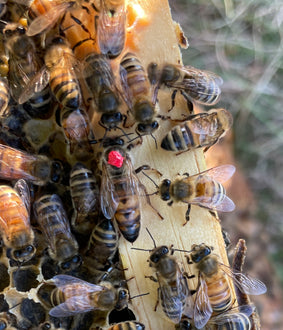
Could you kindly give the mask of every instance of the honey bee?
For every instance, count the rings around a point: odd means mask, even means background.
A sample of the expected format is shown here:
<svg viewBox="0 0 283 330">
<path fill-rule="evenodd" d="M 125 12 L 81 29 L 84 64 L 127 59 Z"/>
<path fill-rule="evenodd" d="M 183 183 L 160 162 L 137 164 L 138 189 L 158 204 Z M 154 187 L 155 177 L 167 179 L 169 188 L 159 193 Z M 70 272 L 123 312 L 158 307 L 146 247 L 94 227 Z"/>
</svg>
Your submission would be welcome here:
<svg viewBox="0 0 283 330">
<path fill-rule="evenodd" d="M 54 317 L 63 317 L 70 316 L 94 310 L 108 311 L 114 308 L 121 310 L 127 306 L 129 298 L 128 291 L 122 287 L 116 288 L 109 282 L 101 282 L 97 285 L 81 280 L 81 279 L 66 275 L 57 275 L 52 278 L 52 280 L 56 286 L 50 293 L 48 302 L 49 306 L 53 307 L 49 312 L 50 315 Z M 44 285 L 39 288 L 38 294 L 39 298 L 44 296 Z"/>
<path fill-rule="evenodd" d="M 56 161 L 52 161 L 47 157 L 43 155 L 34 155 L 0 144 L 0 177 L 7 180 L 16 180 L 22 178 L 33 183 L 37 185 L 43 185 L 50 181 L 56 183 L 60 181 L 62 172 L 62 167 L 60 163 Z"/>
<path fill-rule="evenodd" d="M 106 264 L 111 262 L 117 251 L 118 247 L 118 241 L 119 237 L 116 229 L 113 223 L 110 219 L 104 218 L 98 222 L 98 223 L 94 228 L 91 235 L 88 246 L 88 250 L 87 255 L 92 257 L 98 261 L 102 265 L 105 267 Z"/>
<path fill-rule="evenodd" d="M 156 113 L 156 106 L 152 103 L 151 99 L 150 90 L 151 92 L 150 83 L 144 69 L 139 59 L 135 55 L 131 53 L 126 53 L 122 59 L 120 65 L 120 71 L 121 83 L 123 87 L 125 100 L 136 121 L 138 122 L 137 129 L 138 133 L 150 134 L 157 129 L 159 125 L 155 119 Z"/>
<path fill-rule="evenodd" d="M 196 205 L 213 210 L 225 212 L 229 212 L 234 210 L 235 206 L 232 200 L 226 196 L 226 192 L 221 183 L 226 181 L 235 173 L 235 167 L 232 165 L 223 165 L 221 166 L 215 167 L 192 176 L 177 179 L 172 182 L 167 179 L 163 180 L 159 187 L 158 192 L 162 200 L 166 201 L 170 200 L 168 205 L 172 205 L 175 202 L 183 202 L 188 204 L 188 209 L 186 213 L 186 221 L 189 221 L 189 216 L 191 205 Z"/>
<path fill-rule="evenodd" d="M 175 257 L 172 256 L 173 250 L 169 256 L 170 249 L 166 246 L 162 246 L 156 247 L 155 241 L 153 240 L 155 248 L 150 252 L 149 265 L 155 269 L 159 286 L 159 298 L 161 302 L 162 308 L 167 317 L 171 319 L 175 323 L 179 323 L 183 313 L 189 313 L 192 308 L 192 302 L 191 293 L 188 287 L 186 279 L 181 270 Z M 153 276 L 149 278 L 156 281 Z M 155 309 L 156 310 L 158 302 L 157 303 Z M 153 239 L 151 235 L 149 236 Z"/>
<path fill-rule="evenodd" d="M 73 167 L 70 174 L 70 189 L 74 211 L 72 219 L 72 225 L 80 232 L 84 232 L 89 233 L 93 226 L 94 221 L 98 213 L 99 193 L 99 188 L 98 183 L 93 173 L 86 166 L 81 163 L 76 163 Z"/>
<path fill-rule="evenodd" d="M 179 323 L 175 325 L 175 329 L 178 330 L 196 330 L 196 328 L 194 326 L 193 321 L 192 319 L 188 317 L 183 315 Z"/>
<path fill-rule="evenodd" d="M 187 102 L 190 110 L 191 102 L 192 100 L 200 104 L 207 105 L 215 105 L 219 100 L 221 92 L 220 86 L 221 86 L 223 82 L 222 78 L 211 72 L 198 69 L 191 66 L 185 66 L 169 64 L 165 64 L 160 71 L 156 63 L 151 63 L 148 67 L 148 73 L 149 79 L 154 86 L 155 84 L 154 100 L 156 100 L 158 91 L 163 86 L 174 90 L 172 97 L 172 108 L 174 108 L 176 92 L 179 90 Z"/>
<path fill-rule="evenodd" d="M 80 86 L 73 68 L 77 62 L 69 45 L 66 39 L 62 37 L 54 37 L 45 54 L 44 61 L 45 59 L 45 66 L 42 66 L 27 88 L 25 89 L 19 103 L 22 103 L 37 91 L 44 89 L 47 85 L 49 83 L 51 90 L 61 106 L 70 109 L 78 109 L 82 101 Z"/>
<path fill-rule="evenodd" d="M 140 229 L 140 192 L 141 184 L 134 170 L 130 157 L 121 146 L 115 145 L 116 141 L 113 141 L 113 145 L 105 149 L 102 156 L 102 173 L 100 195 L 100 203 L 103 214 L 106 218 L 111 219 L 115 216 L 119 228 L 123 236 L 130 242 L 134 242 L 138 237 Z"/>
<path fill-rule="evenodd" d="M 197 148 L 205 147 L 206 150 L 213 145 L 218 142 L 220 138 L 224 136 L 231 127 L 233 122 L 233 117 L 226 109 L 212 109 L 205 113 L 201 113 L 188 117 L 190 118 L 181 124 L 174 127 L 166 134 L 161 143 L 162 148 L 169 151 L 185 151 Z"/>
<path fill-rule="evenodd" d="M 99 48 L 101 53 L 107 55 L 111 58 L 117 57 L 121 53 L 124 48 L 125 41 L 126 35 L 126 9 L 125 0 L 100 0 L 100 10 L 99 17 L 97 23 L 97 37 Z"/>
<path fill-rule="evenodd" d="M 48 250 L 51 258 L 59 263 L 59 265 L 63 270 L 67 270 L 79 267 L 81 263 L 81 258 L 78 253 L 78 244 L 71 232 L 69 222 L 61 200 L 59 196 L 55 194 L 51 195 L 46 194 L 35 201 L 34 206 L 35 213 L 39 224 L 48 242 Z"/>
<path fill-rule="evenodd" d="M 111 67 L 109 62 L 106 57 L 101 55 L 95 54 L 90 54 L 85 60 L 85 65 L 84 74 L 86 83 L 90 92 L 93 96 L 97 109 L 98 113 L 101 113 L 101 117 L 99 123 L 103 127 L 108 131 L 109 130 L 119 128 L 118 125 L 123 121 L 124 117 L 118 110 L 120 102 L 119 99 L 119 92 L 116 86 L 114 78 L 114 74 Z"/>
<path fill-rule="evenodd" d="M 192 245 L 191 259 L 196 265 L 196 266 L 199 271 L 199 286 L 196 295 L 194 307 L 194 320 L 195 326 L 199 329 L 205 326 L 211 317 L 212 313 L 219 315 L 230 310 L 234 303 L 231 293 L 231 289 L 228 280 L 227 276 L 233 278 L 234 283 L 239 289 L 247 294 L 258 295 L 266 292 L 266 286 L 260 281 L 240 273 L 235 273 L 227 266 L 220 263 L 216 255 L 211 254 L 212 248 L 204 244 Z M 226 328 L 229 329 L 228 325 L 234 322 L 234 317 L 226 315 L 224 319 L 226 320 Z M 236 317 L 243 323 L 246 317 L 240 314 Z M 212 321 L 218 323 L 218 319 L 214 320 Z"/>
<path fill-rule="evenodd" d="M 37 54 L 33 40 L 26 35 L 26 28 L 19 24 L 11 23 L 6 25 L 3 31 L 4 40 L 4 44 L 8 51 L 9 55 L 9 69 L 8 78 L 10 82 L 10 92 L 12 96 L 17 102 L 22 103 L 28 102 L 32 110 L 28 110 L 32 116 L 41 116 L 42 113 L 49 113 L 50 111 L 51 96 L 48 88 L 42 88 L 39 90 L 35 90 L 33 94 L 26 96 L 24 91 L 28 88 L 30 82 L 42 66 L 40 57 Z"/>
<path fill-rule="evenodd" d="M 0 228 L 1 234 L 4 244 L 10 252 L 9 253 L 13 259 L 21 263 L 29 260 L 34 256 L 36 249 L 34 245 L 34 234 L 30 224 L 29 216 L 30 200 L 29 202 L 30 196 L 29 189 L 27 183 L 23 180 L 18 180 L 13 190 L 13 188 L 4 185 L 0 186 Z"/>
<path fill-rule="evenodd" d="M 70 153 L 75 155 L 77 160 L 85 160 L 90 157 L 93 153 L 92 144 L 98 142 L 94 139 L 94 135 L 90 123 L 88 115 L 84 109 L 74 109 L 63 108 L 61 111 L 61 124 L 64 131 L 64 134 L 68 142 L 70 149 Z"/>
<path fill-rule="evenodd" d="M 113 325 L 106 329 L 109 330 L 144 330 L 145 328 L 145 326 L 139 322 L 133 321 L 128 321 L 119 323 Z"/>
</svg>

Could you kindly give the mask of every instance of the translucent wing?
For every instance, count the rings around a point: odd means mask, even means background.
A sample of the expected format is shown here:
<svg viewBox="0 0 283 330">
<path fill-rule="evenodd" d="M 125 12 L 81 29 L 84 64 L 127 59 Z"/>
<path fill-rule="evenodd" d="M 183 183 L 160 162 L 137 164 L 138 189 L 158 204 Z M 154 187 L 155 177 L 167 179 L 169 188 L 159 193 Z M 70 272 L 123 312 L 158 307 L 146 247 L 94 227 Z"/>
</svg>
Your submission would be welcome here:
<svg viewBox="0 0 283 330">
<path fill-rule="evenodd" d="M 69 299 L 65 302 L 53 308 L 49 311 L 49 315 L 50 315 L 54 317 L 66 317 L 75 315 L 80 313 L 84 313 L 95 309 L 91 306 L 90 305 L 85 303 L 84 299 L 81 299 L 77 297 L 74 297 Z M 72 306 L 76 306 L 76 309 L 71 309 Z"/>
<path fill-rule="evenodd" d="M 196 115 L 196 117 L 192 118 L 189 123 L 189 127 L 194 133 L 201 134 L 205 134 L 210 136 L 214 136 L 217 131 L 218 127 L 217 121 L 214 121 L 208 120 L 208 117 L 206 113 L 203 113 Z"/>
<path fill-rule="evenodd" d="M 32 21 L 28 28 L 26 35 L 29 36 L 33 36 L 38 34 L 47 29 L 50 29 L 58 20 L 61 15 L 70 7 L 71 3 L 72 2 L 64 2 L 57 5 L 54 5 L 49 11 L 44 14 L 37 17 Z"/>
<path fill-rule="evenodd" d="M 61 289 L 65 287 L 66 286 L 70 286 L 78 284 L 85 288 L 85 292 L 98 292 L 104 290 L 104 287 L 102 286 L 93 284 L 80 279 L 69 275 L 61 275 L 61 274 L 53 277 L 52 280 L 57 287 Z"/>
<path fill-rule="evenodd" d="M 100 201 L 101 209 L 104 215 L 107 219 L 112 219 L 116 211 L 117 207 L 119 203 L 119 199 L 115 191 L 114 185 L 112 180 L 107 169 L 107 165 L 103 164 L 102 171 L 101 183 L 100 196 Z"/>
<path fill-rule="evenodd" d="M 50 75 L 48 70 L 44 65 L 41 70 L 31 79 L 24 89 L 20 95 L 18 100 L 19 104 L 22 104 L 28 101 L 34 94 L 39 92 L 43 90 L 48 84 L 49 83 Z"/>
<path fill-rule="evenodd" d="M 162 277 L 158 276 L 159 281 L 160 285 L 160 296 L 162 303 L 162 307 L 166 315 L 175 323 L 179 323 L 183 314 L 185 313 L 185 308 L 187 312 L 188 310 L 186 305 L 187 303 L 187 299 L 190 293 L 188 287 L 186 279 L 182 274 L 178 265 L 177 272 L 176 285 L 172 286 L 168 285 L 166 281 L 164 281 Z"/>
<path fill-rule="evenodd" d="M 194 176 L 206 175 L 210 177 L 216 181 L 220 183 L 224 183 L 225 182 L 232 177 L 235 172 L 236 168 L 232 165 L 222 165 L 204 171 L 197 174 Z"/>
<path fill-rule="evenodd" d="M 115 57 L 119 55 L 122 51 L 124 47 L 125 42 L 126 30 L 126 13 L 125 4 L 114 9 L 108 9 L 105 5 L 106 1 L 102 1 L 102 6 L 99 17 L 98 21 L 97 30 L 97 37 L 100 50 L 102 54 L 108 55 L 111 57 Z"/>
<path fill-rule="evenodd" d="M 27 183 L 24 179 L 21 179 L 17 181 L 14 187 L 14 188 L 17 192 L 21 198 L 24 203 L 26 208 L 29 214 L 30 212 L 30 192 L 29 187 Z"/>
<path fill-rule="evenodd" d="M 257 279 L 239 272 L 233 272 L 231 268 L 221 264 L 221 267 L 224 272 L 233 279 L 234 284 L 240 289 L 240 291 L 246 294 L 251 295 L 258 295 L 266 293 L 267 289 L 264 283 Z"/>
<path fill-rule="evenodd" d="M 221 85 L 223 84 L 223 80 L 221 77 L 214 73 L 210 71 L 198 69 L 192 66 L 188 65 L 184 66 L 180 69 L 189 77 L 187 78 L 192 77 L 192 79 L 197 80 L 205 80 L 208 78 L 214 81 L 219 85 Z"/>
<path fill-rule="evenodd" d="M 128 85 L 127 80 L 127 72 L 125 68 L 123 68 L 120 64 L 120 81 L 123 93 L 122 96 L 129 109 L 132 110 L 133 106 L 132 99 L 132 94 Z"/>
<path fill-rule="evenodd" d="M 197 197 L 190 201 L 190 204 L 196 204 L 209 209 L 214 209 L 218 211 L 225 212 L 231 212 L 235 209 L 235 205 L 233 201 L 227 196 L 220 196 L 222 197 L 220 201 L 218 202 L 217 194 L 212 198 L 204 196 Z"/>
<path fill-rule="evenodd" d="M 55 194 L 51 195 L 46 195 L 42 198 L 34 202 L 34 206 L 35 212 L 37 216 L 37 220 L 47 239 L 49 243 L 52 250 L 56 252 L 56 243 L 58 236 L 65 236 L 66 239 L 73 240 L 73 237 L 71 233 L 70 226 L 68 219 L 61 200 L 59 196 Z"/>
<path fill-rule="evenodd" d="M 211 316 L 213 311 L 208 297 L 207 290 L 207 286 L 205 280 L 201 277 L 200 276 L 200 281 L 199 288 L 196 294 L 195 300 L 194 311 L 194 320 L 195 326 L 199 329 L 203 328 L 207 323 L 209 320 Z"/>
</svg>

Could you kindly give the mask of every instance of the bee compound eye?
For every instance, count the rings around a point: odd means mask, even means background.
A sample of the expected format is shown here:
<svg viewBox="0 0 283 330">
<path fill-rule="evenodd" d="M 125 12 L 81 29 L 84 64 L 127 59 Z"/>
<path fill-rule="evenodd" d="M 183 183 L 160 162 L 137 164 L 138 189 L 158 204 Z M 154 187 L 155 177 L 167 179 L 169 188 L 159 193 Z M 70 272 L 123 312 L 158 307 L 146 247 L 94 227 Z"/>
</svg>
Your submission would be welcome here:
<svg viewBox="0 0 283 330">
<path fill-rule="evenodd" d="M 72 258 L 72 262 L 75 264 L 80 264 L 82 260 L 81 256 L 79 255 L 77 255 Z"/>
<path fill-rule="evenodd" d="M 28 245 L 26 248 L 26 252 L 31 253 L 34 251 L 34 246 L 32 245 Z"/>
<path fill-rule="evenodd" d="M 24 27 L 23 26 L 19 26 L 18 28 L 17 26 L 17 32 L 20 34 L 25 34 L 26 31 Z"/>
<path fill-rule="evenodd" d="M 163 246 L 162 249 L 161 253 L 163 254 L 161 255 L 164 255 L 168 253 L 169 251 L 168 247 L 167 246 Z"/>
<path fill-rule="evenodd" d="M 127 290 L 124 290 L 124 289 L 120 291 L 119 294 L 120 298 L 124 298 L 127 297 Z"/>
<path fill-rule="evenodd" d="M 70 269 L 71 264 L 70 263 L 69 261 L 61 264 L 61 268 L 64 270 Z"/>
<path fill-rule="evenodd" d="M 7 328 L 7 324 L 5 320 L 0 320 L 0 330 L 8 329 Z"/>
</svg>

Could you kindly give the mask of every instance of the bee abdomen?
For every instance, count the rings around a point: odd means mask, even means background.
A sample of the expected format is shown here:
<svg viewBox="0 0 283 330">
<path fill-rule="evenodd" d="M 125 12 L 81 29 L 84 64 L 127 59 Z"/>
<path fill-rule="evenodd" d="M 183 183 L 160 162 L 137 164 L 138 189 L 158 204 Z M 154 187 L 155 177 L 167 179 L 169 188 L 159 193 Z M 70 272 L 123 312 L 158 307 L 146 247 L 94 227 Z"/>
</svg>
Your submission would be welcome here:
<svg viewBox="0 0 283 330">
<path fill-rule="evenodd" d="M 107 260 L 111 260 L 114 256 L 116 252 L 118 245 L 118 235 L 113 224 L 111 220 L 105 218 L 98 224 L 97 224 L 92 233 L 89 244 L 89 249 L 91 254 L 95 255 L 98 260 L 102 262 L 106 262 Z"/>
<path fill-rule="evenodd" d="M 222 330 L 250 330 L 251 328 L 251 323 L 248 317 L 248 316 L 243 313 L 239 313 L 237 314 L 237 318 L 229 316 L 229 313 L 227 313 L 226 317 L 225 315 L 226 321 L 224 324 L 219 324 L 217 329 Z"/>
<path fill-rule="evenodd" d="M 119 323 L 114 325 L 107 329 L 110 330 L 144 330 L 145 328 L 146 327 L 142 324 L 138 322 L 130 321 L 125 322 Z"/>
<path fill-rule="evenodd" d="M 231 292 L 228 282 L 225 277 L 222 277 L 215 281 L 208 283 L 208 292 L 209 300 L 211 304 L 213 311 L 218 314 L 225 311 L 231 307 L 233 303 L 232 299 Z"/>
<path fill-rule="evenodd" d="M 9 91 L 8 86 L 4 81 L 0 80 L 0 114 L 2 115 L 6 109 L 8 105 L 9 99 Z"/>
<path fill-rule="evenodd" d="M 161 147 L 166 150 L 173 151 L 179 151 L 188 150 L 189 148 L 194 146 L 194 138 L 192 133 L 187 124 L 183 124 L 185 125 L 179 125 L 173 128 L 163 139 L 161 143 Z"/>
<path fill-rule="evenodd" d="M 67 108 L 73 109 L 77 109 L 81 102 L 81 97 L 80 88 L 78 82 L 74 76 L 74 75 L 69 72 L 65 70 L 60 70 L 56 69 L 52 74 L 51 72 L 50 82 L 49 82 L 52 90 L 55 96 L 59 103 L 63 106 Z"/>
</svg>

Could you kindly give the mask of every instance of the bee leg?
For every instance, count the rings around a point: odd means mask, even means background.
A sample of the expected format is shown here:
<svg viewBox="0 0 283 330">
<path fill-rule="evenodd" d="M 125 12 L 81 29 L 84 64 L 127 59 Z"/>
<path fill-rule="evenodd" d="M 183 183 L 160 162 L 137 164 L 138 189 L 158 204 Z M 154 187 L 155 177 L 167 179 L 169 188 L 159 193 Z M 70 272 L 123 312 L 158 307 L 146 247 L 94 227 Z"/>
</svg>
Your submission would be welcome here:
<svg viewBox="0 0 283 330">
<path fill-rule="evenodd" d="M 178 91 L 179 90 L 175 89 L 172 94 L 171 97 L 171 107 L 168 111 L 168 112 L 172 111 L 175 105 L 175 101 L 176 95 Z"/>
<path fill-rule="evenodd" d="M 147 193 L 146 189 L 144 185 L 140 183 L 140 187 L 144 192 L 145 198 L 146 196 L 146 200 L 148 204 L 157 214 L 160 218 L 162 220 L 164 220 L 164 218 L 159 212 L 151 203 L 149 196 Z"/>
<path fill-rule="evenodd" d="M 126 115 L 123 121 L 123 127 L 126 128 L 131 128 L 135 123 L 135 121 L 134 120 L 128 124 L 129 119 L 128 121 L 130 115 L 130 111 L 128 109 L 127 112 L 127 117 Z"/>
<path fill-rule="evenodd" d="M 185 215 L 185 219 L 186 221 L 183 225 L 183 226 L 187 224 L 187 223 L 190 219 L 191 204 L 188 204 L 188 207 Z"/>
<path fill-rule="evenodd" d="M 156 312 L 159 302 L 159 297 L 160 287 L 158 287 L 157 290 L 157 299 L 154 310 Z"/>
<path fill-rule="evenodd" d="M 156 278 L 153 276 L 149 276 L 145 275 L 145 278 L 148 278 L 154 282 L 158 283 L 156 282 L 158 282 L 157 278 Z"/>
<path fill-rule="evenodd" d="M 163 174 L 159 171 L 157 169 L 153 168 L 148 165 L 143 165 L 141 166 L 135 170 L 135 172 L 136 174 L 144 170 L 149 170 L 154 171 L 157 175 L 162 176 Z M 143 171 L 142 173 L 145 175 L 145 174 Z"/>
</svg>

